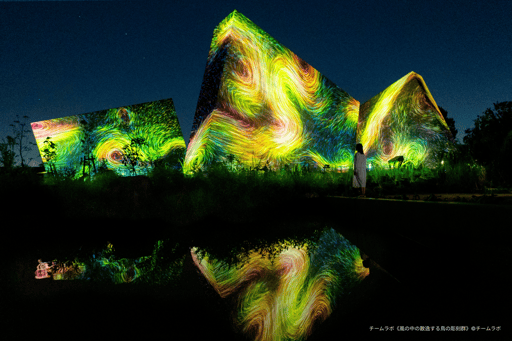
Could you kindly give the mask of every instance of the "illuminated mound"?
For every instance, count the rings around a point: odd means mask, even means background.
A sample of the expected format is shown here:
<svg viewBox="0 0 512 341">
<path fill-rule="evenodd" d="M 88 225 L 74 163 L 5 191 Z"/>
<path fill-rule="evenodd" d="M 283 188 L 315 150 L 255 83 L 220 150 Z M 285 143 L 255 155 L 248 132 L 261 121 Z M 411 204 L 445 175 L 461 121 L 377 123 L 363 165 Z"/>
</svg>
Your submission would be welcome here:
<svg viewBox="0 0 512 341">
<path fill-rule="evenodd" d="M 168 161 L 174 166 L 179 166 L 179 154 L 182 160 L 186 148 L 172 99 L 157 101 L 106 110 L 85 114 L 60 118 L 37 122 L 31 124 L 39 150 L 47 172 L 55 171 L 71 173 L 77 178 L 87 174 L 95 173 L 103 166 L 123 176 L 147 173 L 155 161 L 160 160 Z M 142 141 L 140 145 L 134 147 L 133 140 Z M 93 160 L 84 163 L 84 156 Z M 54 145 L 50 146 L 51 141 Z"/>
<path fill-rule="evenodd" d="M 359 249 L 331 228 L 325 231 L 316 243 L 308 243 L 303 248 L 294 247 L 288 241 L 281 244 L 280 252 L 273 261 L 257 252 L 250 252 L 248 261 L 231 267 L 203 252 L 199 258 L 197 254 L 198 248 L 193 248 L 191 252 L 196 265 L 222 298 L 235 294 L 238 302 L 235 323 L 243 332 L 252 336 L 257 340 L 265 341 L 292 340 L 303 340 L 311 334 L 314 323 L 324 321 L 331 313 L 336 300 L 341 294 L 346 294 L 369 274 L 369 269 L 363 267 Z"/>
<path fill-rule="evenodd" d="M 421 76 L 415 73 L 411 72 L 362 105 L 360 109 L 357 133 L 357 142 L 362 144 L 368 161 L 378 165 L 383 165 L 393 158 L 400 156 L 404 156 L 404 163 L 410 163 L 416 166 L 424 163 L 428 165 L 437 161 L 438 153 L 448 148 L 453 138 L 449 129 L 436 103 Z"/>
<path fill-rule="evenodd" d="M 286 164 L 306 163 L 319 166 L 328 164 L 332 167 L 351 166 L 357 125 L 359 103 L 312 67 L 282 45 L 240 13 L 235 10 L 215 28 L 197 106 L 183 170 L 188 171 L 208 165 L 215 161 L 224 161 L 229 158 L 247 167 L 259 166 L 280 167 Z"/>
</svg>

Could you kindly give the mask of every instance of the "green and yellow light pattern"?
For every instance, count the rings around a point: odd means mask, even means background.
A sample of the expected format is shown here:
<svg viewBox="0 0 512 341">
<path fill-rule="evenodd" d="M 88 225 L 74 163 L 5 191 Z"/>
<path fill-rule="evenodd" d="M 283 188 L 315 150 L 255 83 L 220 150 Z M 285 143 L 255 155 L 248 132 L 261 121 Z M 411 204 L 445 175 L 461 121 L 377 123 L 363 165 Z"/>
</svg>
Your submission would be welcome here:
<svg viewBox="0 0 512 341">
<path fill-rule="evenodd" d="M 390 86 L 378 95 L 361 105 L 357 137 L 357 142 L 362 144 L 368 161 L 378 165 L 385 165 L 390 160 L 398 156 L 403 156 L 405 162 L 417 166 L 421 164 L 435 161 L 435 151 L 448 147 L 451 137 L 450 131 L 436 103 L 421 76 L 415 73 L 411 72 Z"/>
<path fill-rule="evenodd" d="M 309 65 L 279 43 L 241 14 L 235 11 L 231 14 L 215 29 L 200 97 L 212 99 L 202 104 L 201 99 L 196 112 L 195 122 L 185 160 L 184 169 L 188 171 L 232 155 L 241 163 L 249 167 L 268 162 L 272 168 L 308 160 L 318 165 L 349 166 L 352 161 L 352 151 L 357 125 L 359 103 Z M 212 86 L 214 77 L 221 77 L 217 86 Z"/>
<path fill-rule="evenodd" d="M 163 159 L 172 152 L 182 150 L 184 154 L 186 148 L 172 99 L 158 101 L 100 111 L 86 114 L 54 119 L 32 123 L 32 129 L 43 161 L 48 172 L 50 161 L 54 164 L 57 171 L 68 169 L 74 171 L 77 178 L 83 175 L 83 157 L 88 154 L 94 158 L 96 167 L 104 163 L 107 168 L 123 176 L 133 175 L 132 171 L 123 162 L 127 145 L 134 139 L 139 138 L 145 143 L 138 148 L 140 162 L 135 167 L 138 174 L 144 174 L 151 168 L 151 164 L 155 161 Z M 44 153 L 45 141 L 48 136 L 55 145 L 56 157 L 51 160 L 47 160 Z M 92 172 L 92 163 L 86 163 L 86 174 Z"/>
<path fill-rule="evenodd" d="M 331 228 L 323 232 L 318 242 L 309 244 L 299 248 L 286 241 L 275 245 L 276 249 L 281 250 L 275 259 L 270 259 L 255 251 L 249 253 L 249 259 L 240 266 L 229 266 L 223 262 L 217 260 L 202 251 L 200 258 L 196 247 L 191 250 L 192 257 L 196 265 L 207 280 L 223 299 L 236 293 L 238 302 L 235 323 L 243 332 L 252 336 L 259 341 L 304 340 L 311 334 L 314 323 L 325 320 L 332 312 L 337 298 L 342 294 L 346 294 L 369 274 L 369 269 L 363 266 L 359 249 Z"/>
</svg>

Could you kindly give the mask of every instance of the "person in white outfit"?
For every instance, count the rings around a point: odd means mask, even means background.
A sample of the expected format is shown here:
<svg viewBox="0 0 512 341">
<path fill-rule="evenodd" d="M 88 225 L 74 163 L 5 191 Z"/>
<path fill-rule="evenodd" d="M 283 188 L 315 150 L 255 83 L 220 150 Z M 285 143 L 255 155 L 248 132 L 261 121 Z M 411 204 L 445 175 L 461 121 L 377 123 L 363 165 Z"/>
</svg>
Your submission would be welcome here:
<svg viewBox="0 0 512 341">
<path fill-rule="evenodd" d="M 356 153 L 354 157 L 354 165 L 353 188 L 361 188 L 362 192 L 361 197 L 365 197 L 366 181 L 366 157 L 364 153 L 362 144 L 356 144 Z"/>
</svg>

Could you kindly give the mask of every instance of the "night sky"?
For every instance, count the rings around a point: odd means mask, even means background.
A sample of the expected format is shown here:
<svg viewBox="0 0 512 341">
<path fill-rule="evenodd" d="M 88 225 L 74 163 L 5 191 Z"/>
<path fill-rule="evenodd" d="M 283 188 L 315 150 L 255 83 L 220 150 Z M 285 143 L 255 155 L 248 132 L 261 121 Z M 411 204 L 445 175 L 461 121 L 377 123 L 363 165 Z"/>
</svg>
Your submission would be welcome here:
<svg viewBox="0 0 512 341">
<path fill-rule="evenodd" d="M 512 100 L 512 1 L 436 1 L 232 1 L 146 1 L 0 2 L 0 140 L 12 133 L 10 125 L 18 116 L 27 115 L 32 122 L 169 98 L 173 99 L 184 137 L 188 141 L 214 28 L 233 10 L 237 10 L 348 93 L 362 104 L 411 71 L 415 71 L 423 77 L 438 105 L 444 108 L 455 121 L 459 140 L 463 137 L 465 129 L 473 127 L 473 120 L 495 103 Z M 37 148 L 33 147 L 31 166 L 41 162 Z M 30 140 L 36 142 L 31 133 Z"/>
</svg>

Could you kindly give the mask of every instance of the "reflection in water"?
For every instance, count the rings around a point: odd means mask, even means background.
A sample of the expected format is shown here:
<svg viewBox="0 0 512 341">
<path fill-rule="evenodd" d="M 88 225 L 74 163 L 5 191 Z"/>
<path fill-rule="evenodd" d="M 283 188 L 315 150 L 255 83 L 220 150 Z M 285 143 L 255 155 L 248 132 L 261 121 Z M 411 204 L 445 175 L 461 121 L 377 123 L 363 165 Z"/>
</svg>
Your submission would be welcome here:
<svg viewBox="0 0 512 341">
<path fill-rule="evenodd" d="M 54 262 L 53 269 L 53 279 L 56 280 L 89 280 L 107 283 L 117 283 L 142 282 L 150 284 L 175 284 L 177 278 L 181 275 L 185 256 L 172 260 L 164 256 L 164 245 L 167 242 L 162 241 L 158 241 L 155 246 L 152 255 L 140 257 L 136 259 L 116 258 L 114 254 L 114 249 L 112 244 L 108 243 L 107 248 L 100 252 L 94 252 L 89 258 L 80 260 L 76 259 L 71 262 Z M 38 266 L 37 274 L 36 278 L 42 278 L 43 273 L 41 270 L 42 266 Z M 174 253 L 175 249 L 170 252 Z"/>
<path fill-rule="evenodd" d="M 317 237 L 297 242 L 287 240 L 274 245 L 265 251 L 276 256 L 267 256 L 253 250 L 249 252 L 245 260 L 240 254 L 238 265 L 231 265 L 216 259 L 202 250 L 192 247 L 191 254 L 194 263 L 209 282 L 222 298 L 230 296 L 238 301 L 234 324 L 244 333 L 259 341 L 294 340 L 305 340 L 311 333 L 315 323 L 323 321 L 331 314 L 337 300 L 341 295 L 350 293 L 351 289 L 369 275 L 369 269 L 364 267 L 359 249 L 333 229 L 326 229 Z M 79 279 L 113 283 L 142 282 L 150 284 L 176 284 L 182 272 L 185 257 L 167 257 L 169 252 L 175 255 L 176 247 L 163 250 L 166 242 L 158 241 L 151 255 L 134 259 L 118 259 L 114 256 L 112 243 L 104 250 L 93 254 L 87 259 L 66 264 L 57 263 L 52 266 L 52 273 L 62 275 L 53 279 Z M 39 277 L 44 275 L 41 267 Z"/>
<path fill-rule="evenodd" d="M 352 287 L 364 279 L 369 273 L 369 269 L 363 266 L 359 250 L 334 229 L 324 231 L 317 241 L 308 241 L 302 248 L 294 247 L 291 242 L 284 242 L 274 248 L 281 250 L 274 260 L 254 251 L 250 252 L 248 262 L 240 262 L 239 266 L 230 266 L 195 248 L 190 251 L 196 265 L 208 281 L 223 298 L 235 293 L 238 297 L 238 309 L 235 323 L 244 333 L 253 335 L 255 340 L 304 340 L 311 332 L 315 321 L 323 321 L 331 314 L 336 298 L 343 294 L 347 294 Z"/>
<path fill-rule="evenodd" d="M 50 267 L 49 267 L 47 262 L 42 262 L 42 260 L 40 258 L 38 261 L 39 263 L 37 267 L 37 269 L 35 273 L 36 274 L 35 278 L 37 279 L 41 279 L 50 278 L 48 271 Z"/>
</svg>

